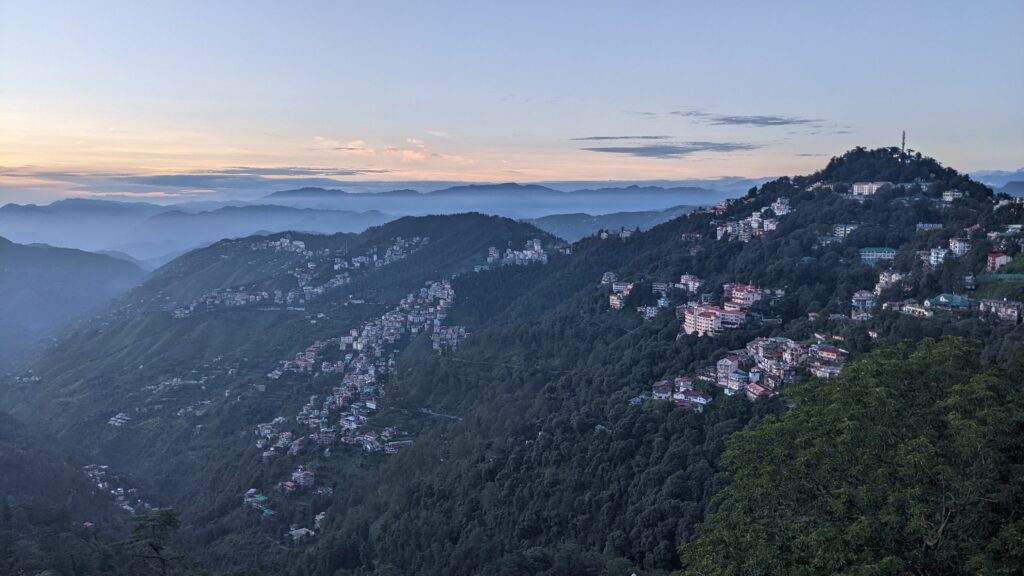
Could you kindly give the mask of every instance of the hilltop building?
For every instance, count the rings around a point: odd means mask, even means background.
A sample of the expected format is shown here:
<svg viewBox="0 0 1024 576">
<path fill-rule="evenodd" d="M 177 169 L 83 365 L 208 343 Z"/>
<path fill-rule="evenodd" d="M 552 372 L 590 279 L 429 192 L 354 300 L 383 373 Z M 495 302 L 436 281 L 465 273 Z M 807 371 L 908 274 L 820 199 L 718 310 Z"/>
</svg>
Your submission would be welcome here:
<svg viewBox="0 0 1024 576">
<path fill-rule="evenodd" d="M 875 194 L 880 190 L 893 184 L 890 182 L 857 182 L 852 185 L 852 191 L 855 196 L 870 196 Z"/>
</svg>

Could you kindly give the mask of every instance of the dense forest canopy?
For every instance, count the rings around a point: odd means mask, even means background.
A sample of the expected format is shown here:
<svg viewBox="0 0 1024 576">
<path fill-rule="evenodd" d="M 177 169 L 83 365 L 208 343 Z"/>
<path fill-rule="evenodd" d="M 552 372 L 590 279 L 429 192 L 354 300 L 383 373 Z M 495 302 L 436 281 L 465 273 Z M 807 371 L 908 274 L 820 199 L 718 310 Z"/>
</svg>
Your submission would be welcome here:
<svg viewBox="0 0 1024 576">
<path fill-rule="evenodd" d="M 807 574 L 1019 574 L 1024 561 L 1021 537 L 1024 532 L 1024 383 L 1019 372 L 996 371 L 981 364 L 978 347 L 958 338 L 881 348 L 847 370 L 839 379 L 805 386 L 793 391 L 794 409 L 766 419 L 754 430 L 734 434 L 722 459 L 729 484 L 713 499 L 710 512 L 694 542 L 682 544 L 687 575 Z"/>
</svg>

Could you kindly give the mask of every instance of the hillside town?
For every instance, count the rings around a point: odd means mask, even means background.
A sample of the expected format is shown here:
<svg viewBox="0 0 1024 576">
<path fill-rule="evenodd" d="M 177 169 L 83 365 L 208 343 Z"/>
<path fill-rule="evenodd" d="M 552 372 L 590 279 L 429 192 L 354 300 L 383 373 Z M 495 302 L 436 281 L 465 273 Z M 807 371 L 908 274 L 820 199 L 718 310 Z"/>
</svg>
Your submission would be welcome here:
<svg viewBox="0 0 1024 576">
<path fill-rule="evenodd" d="M 737 240 L 741 242 L 748 242 L 757 237 L 762 236 L 777 229 L 779 222 L 778 217 L 788 214 L 791 210 L 788 198 L 782 197 L 773 202 L 770 207 L 763 207 L 742 220 L 727 220 L 723 222 L 713 222 L 716 226 L 716 238 L 720 240 Z M 716 212 L 723 213 L 733 202 L 723 201 L 715 207 Z"/>
<path fill-rule="evenodd" d="M 721 306 L 712 304 L 712 294 L 702 294 L 700 302 L 692 301 L 676 308 L 676 315 L 682 322 L 682 332 L 688 335 L 693 334 L 699 336 L 716 336 L 724 330 L 739 328 L 747 324 L 749 317 L 748 310 L 755 304 L 763 300 L 768 301 L 786 296 L 784 289 L 762 289 L 749 284 L 723 283 Z M 701 280 L 689 274 L 682 276 L 679 284 L 694 293 L 701 285 Z"/>
<path fill-rule="evenodd" d="M 138 489 L 129 486 L 125 479 L 113 473 L 108 465 L 90 464 L 83 466 L 82 471 L 90 483 L 102 494 L 109 496 L 117 507 L 129 514 L 135 514 L 155 508 L 149 503 L 140 497 Z"/>
<path fill-rule="evenodd" d="M 507 247 L 503 253 L 496 247 L 489 247 L 486 261 L 488 265 L 515 266 L 523 266 L 536 263 L 542 264 L 546 264 L 548 260 L 548 256 L 543 247 L 541 240 L 535 238 L 526 242 L 522 250 L 515 250 Z"/>
<path fill-rule="evenodd" d="M 744 349 L 730 351 L 693 375 L 677 376 L 653 383 L 650 398 L 669 401 L 698 413 L 710 402 L 710 396 L 695 396 L 694 381 L 719 387 L 727 395 L 742 395 L 752 400 L 771 395 L 797 380 L 800 374 L 829 379 L 839 376 L 849 353 L 838 346 L 843 338 L 816 332 L 814 340 L 802 342 L 783 337 L 760 337 L 750 341 Z M 857 249 L 860 262 L 880 269 L 874 286 L 857 289 L 849 296 L 847 314 L 828 314 L 827 321 L 861 323 L 871 320 L 879 309 L 921 318 L 931 318 L 940 315 L 978 315 L 999 322 L 1019 324 L 1024 316 L 1024 304 L 1015 300 L 971 297 L 947 292 L 923 299 L 881 300 L 905 288 L 913 273 L 894 269 L 899 250 L 884 246 L 870 246 Z M 785 289 L 765 289 L 749 284 L 724 283 L 719 301 L 705 288 L 706 283 L 694 274 L 683 274 L 677 283 L 652 282 L 652 289 L 659 297 L 658 306 L 640 306 L 637 310 L 645 320 L 655 317 L 662 306 L 668 303 L 670 287 L 694 297 L 688 302 L 675 308 L 681 334 L 712 338 L 726 331 L 748 326 L 752 320 L 764 320 L 760 314 L 750 314 L 751 306 L 785 297 Z M 1016 224 L 985 232 L 980 225 L 971 226 L 949 237 L 943 244 L 917 253 L 922 273 L 930 273 L 950 260 L 964 258 L 976 247 L 973 239 L 983 235 L 998 248 L 985 253 L 983 273 L 997 281 L 999 272 L 1014 261 L 1007 251 L 1019 251 L 1021 226 Z M 715 222 L 718 239 L 748 242 L 777 228 L 777 217 L 791 213 L 792 207 L 784 196 L 745 219 Z M 603 273 L 599 284 L 610 287 L 608 301 L 610 310 L 622 310 L 637 283 L 623 280 L 613 271 Z M 847 197 L 858 202 L 886 190 L 903 190 L 929 185 L 920 183 L 860 182 L 853 184 Z M 828 235 L 818 237 L 818 247 L 847 241 L 861 226 L 856 221 L 832 225 Z M 964 197 L 961 191 L 943 191 L 937 204 L 945 208 Z M 721 202 L 709 211 L 720 215 L 746 200 L 734 199 Z M 943 230 L 943 224 L 919 222 L 915 229 L 919 234 Z M 976 286 L 974 273 L 967 275 L 963 284 L 968 290 Z M 683 233 L 681 239 L 686 242 L 700 241 L 700 234 Z M 825 317 L 810 311 L 807 318 L 815 322 Z"/>
<path fill-rule="evenodd" d="M 467 334 L 464 328 L 457 326 L 445 326 L 444 321 L 455 295 L 449 281 L 428 283 L 417 292 L 409 295 L 395 308 L 340 337 L 314 342 L 290 360 L 281 361 L 280 366 L 266 375 L 271 380 L 277 380 L 287 373 L 322 375 L 340 377 L 340 382 L 326 391 L 322 397 L 312 395 L 293 420 L 307 431 L 293 429 L 289 420 L 282 417 L 256 426 L 256 446 L 262 450 L 264 459 L 271 458 L 283 452 L 295 456 L 306 443 L 326 448 L 337 442 L 359 445 L 368 452 L 393 452 L 408 444 L 401 432 L 392 429 L 362 432 L 361 428 L 378 408 L 378 403 L 386 395 L 384 382 L 395 365 L 399 340 L 431 331 L 432 347 L 439 352 L 455 348 Z M 328 351 L 338 350 L 344 355 L 336 360 L 328 360 Z"/>
<path fill-rule="evenodd" d="M 731 351 L 692 375 L 678 376 L 668 380 L 660 380 L 653 385 L 651 397 L 656 400 L 672 400 L 681 408 L 701 413 L 712 398 L 705 393 L 694 391 L 694 382 L 701 382 L 721 388 L 726 396 L 741 395 L 750 400 L 754 400 L 776 394 L 780 389 L 795 382 L 802 371 L 819 378 L 829 379 L 838 377 L 849 353 L 826 342 L 824 335 L 818 335 L 815 343 L 806 346 L 788 338 L 780 337 L 759 337 L 747 343 L 745 348 Z"/>
<path fill-rule="evenodd" d="M 391 244 L 383 248 L 383 255 L 380 247 L 372 247 L 363 254 L 348 258 L 334 256 L 330 249 L 308 250 L 304 241 L 283 237 L 277 240 L 264 240 L 250 243 L 249 250 L 257 252 L 261 251 L 296 255 L 300 260 L 287 273 L 295 279 L 296 287 L 288 290 L 276 289 L 259 289 L 254 286 L 215 289 L 186 304 L 172 309 L 172 316 L 177 319 L 187 318 L 198 312 L 207 312 L 219 309 L 264 304 L 276 306 L 301 306 L 324 295 L 332 290 L 351 283 L 353 273 L 360 270 L 377 269 L 405 259 L 411 254 L 429 244 L 429 237 L 394 238 Z M 329 268 L 335 273 L 322 273 Z"/>
</svg>

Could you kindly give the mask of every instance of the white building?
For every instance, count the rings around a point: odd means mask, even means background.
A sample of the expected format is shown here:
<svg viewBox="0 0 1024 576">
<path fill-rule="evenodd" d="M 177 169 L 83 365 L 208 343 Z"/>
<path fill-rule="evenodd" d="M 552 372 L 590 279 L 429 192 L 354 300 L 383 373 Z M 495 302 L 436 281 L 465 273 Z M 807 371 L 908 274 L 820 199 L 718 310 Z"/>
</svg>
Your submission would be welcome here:
<svg viewBox="0 0 1024 576">
<path fill-rule="evenodd" d="M 942 264 L 949 251 L 944 248 L 940 247 L 932 248 L 929 254 L 929 263 L 933 268 L 938 266 Z"/>
<path fill-rule="evenodd" d="M 972 245 L 970 241 L 966 239 L 954 238 L 949 241 L 950 252 L 951 250 L 955 256 L 959 257 L 964 255 L 970 251 Z"/>
<path fill-rule="evenodd" d="M 891 182 L 860 182 L 852 184 L 853 195 L 862 196 L 868 196 L 873 195 L 885 186 L 891 186 Z"/>
</svg>

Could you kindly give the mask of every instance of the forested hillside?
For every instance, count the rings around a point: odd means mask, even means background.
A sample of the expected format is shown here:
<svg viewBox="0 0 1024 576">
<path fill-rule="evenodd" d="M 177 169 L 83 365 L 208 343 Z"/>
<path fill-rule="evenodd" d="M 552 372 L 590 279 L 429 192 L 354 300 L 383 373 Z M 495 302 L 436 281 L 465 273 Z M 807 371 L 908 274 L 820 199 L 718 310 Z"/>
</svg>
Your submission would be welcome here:
<svg viewBox="0 0 1024 576">
<path fill-rule="evenodd" d="M 765 420 L 756 430 L 733 435 L 722 459 L 729 484 L 713 499 L 710 515 L 699 530 L 697 540 L 682 546 L 688 574 L 967 574 L 1018 574 L 1024 563 L 1021 535 L 1024 530 L 1024 492 L 1020 483 L 1024 469 L 1024 383 L 1018 370 L 1004 371 L 982 365 L 977 346 L 956 338 L 886 348 L 873 352 L 834 381 L 814 383 L 794 391 L 794 410 Z"/>
<path fill-rule="evenodd" d="M 0 237 L 0 305 L 0 369 L 19 363 L 19 355 L 29 350 L 41 340 L 85 313 L 95 311 L 142 280 L 144 273 L 137 265 L 104 255 L 43 245 L 21 245 Z"/>
<path fill-rule="evenodd" d="M 1022 516 L 1019 477 L 1024 334 L 1017 304 L 992 297 L 1016 292 L 1024 208 L 931 159 L 890 149 L 855 149 L 813 175 L 777 179 L 733 199 L 639 232 L 611 230 L 566 245 L 526 224 L 478 215 L 402 219 L 357 235 L 274 234 L 221 242 L 173 261 L 111 308 L 108 316 L 63 340 L 36 365 L 32 376 L 5 385 L 5 402 L 85 459 L 124 470 L 153 504 L 179 508 L 181 526 L 169 540 L 211 571 L 235 574 L 349 575 L 434 574 L 788 574 L 810 561 L 821 573 L 1003 573 L 1019 556 L 1013 525 Z M 782 377 L 771 381 L 749 351 L 779 343 L 798 351 Z M 744 320 L 700 334 L 685 327 L 686 313 L 696 308 Z M 673 396 L 658 395 L 658 384 L 684 382 Z M 992 252 L 1006 256 L 1002 269 L 989 271 Z M 721 360 L 747 366 L 721 376 Z M 787 511 L 782 523 L 771 524 L 775 508 Z M 758 387 L 729 379 L 763 377 Z M 884 181 L 868 193 L 854 183 Z M 802 482 L 814 488 L 793 493 L 787 487 Z"/>
</svg>

